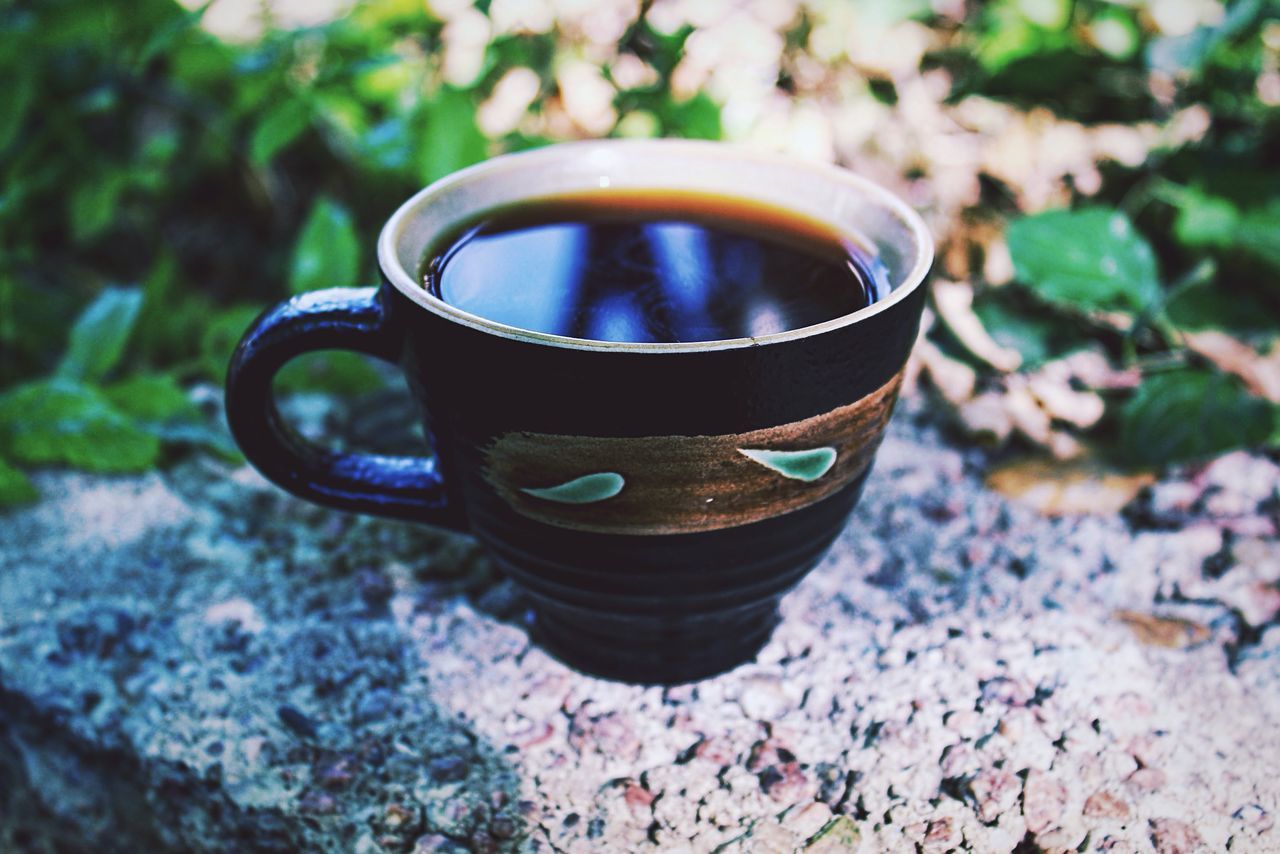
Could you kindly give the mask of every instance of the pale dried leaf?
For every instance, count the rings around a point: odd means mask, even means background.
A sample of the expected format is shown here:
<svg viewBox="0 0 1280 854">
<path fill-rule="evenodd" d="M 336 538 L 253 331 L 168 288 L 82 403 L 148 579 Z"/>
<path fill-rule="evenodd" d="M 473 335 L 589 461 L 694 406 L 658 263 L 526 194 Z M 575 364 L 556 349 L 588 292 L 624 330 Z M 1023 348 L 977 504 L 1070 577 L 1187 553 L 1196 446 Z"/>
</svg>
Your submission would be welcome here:
<svg viewBox="0 0 1280 854">
<path fill-rule="evenodd" d="M 510 34 L 529 35 L 549 32 L 555 24 L 555 12 L 550 3 L 544 0 L 495 0 L 489 5 L 489 16 L 496 34 Z"/>
<path fill-rule="evenodd" d="M 1050 434 L 1048 445 L 1050 452 L 1057 460 L 1064 461 L 1077 459 L 1083 456 L 1085 452 L 1085 448 L 1073 434 L 1062 430 L 1054 429 Z"/>
<path fill-rule="evenodd" d="M 1265 71 L 1259 75 L 1256 82 L 1255 89 L 1258 99 L 1264 104 L 1270 107 L 1280 106 L 1280 71 Z"/>
<path fill-rule="evenodd" d="M 1069 423 L 1079 428 L 1086 429 L 1097 423 L 1104 416 L 1105 404 L 1099 395 L 1090 391 L 1077 391 L 1066 381 L 1042 372 L 1030 377 L 1028 383 L 1031 392 L 1053 419 Z"/>
<path fill-rule="evenodd" d="M 1097 325 L 1115 330 L 1124 333 L 1128 332 L 1133 328 L 1135 321 L 1133 317 L 1123 312 L 1095 311 L 1087 311 L 1083 315 Z"/>
<path fill-rule="evenodd" d="M 1133 611 L 1121 610 L 1114 613 L 1116 618 L 1127 625 L 1141 644 L 1171 648 L 1181 648 L 1202 642 L 1209 638 L 1210 632 L 1206 626 L 1183 619 L 1171 617 L 1162 617 Z"/>
<path fill-rule="evenodd" d="M 986 391 L 957 407 L 957 415 L 963 428 L 972 437 L 991 445 L 1002 445 L 1012 433 L 1013 423 L 1001 394 L 994 391 Z"/>
<path fill-rule="evenodd" d="M 918 333 L 918 341 L 923 341 L 932 329 L 935 323 L 935 315 L 927 306 L 922 310 Z"/>
<path fill-rule="evenodd" d="M 476 116 L 478 126 L 489 138 L 496 138 L 515 130 L 538 94 L 541 83 L 536 72 L 526 67 L 515 67 L 508 70 L 495 86 L 490 97 L 478 108 Z"/>
<path fill-rule="evenodd" d="M 921 344 L 927 341 L 927 336 L 933 325 L 934 319 L 932 312 L 926 307 L 922 313 L 915 344 L 905 366 L 901 388 L 901 395 L 911 395 L 917 392 L 920 379 L 925 370 L 924 358 L 921 354 Z"/>
<path fill-rule="evenodd" d="M 969 95 L 952 107 L 952 116 L 962 125 L 976 134 L 984 136 L 992 136 L 999 133 L 1014 120 L 1017 111 L 1006 102 L 979 95 Z"/>
<path fill-rule="evenodd" d="M 1030 504 L 1041 513 L 1048 516 L 1075 515 L 1110 515 L 1118 512 L 1134 498 L 1141 489 L 1155 481 L 1154 475 L 1148 472 L 1126 474 L 1106 470 L 1089 459 L 1066 463 L 1030 457 L 999 466 L 988 475 L 986 482 L 988 487 L 1008 497 Z"/>
<path fill-rule="evenodd" d="M 490 36 L 490 23 L 488 18 L 477 10 L 470 9 L 461 11 L 450 19 L 441 33 L 441 39 L 444 44 L 444 57 L 442 67 L 444 79 L 454 86 L 469 87 L 483 69 L 486 46 Z"/>
<path fill-rule="evenodd" d="M 1097 125 L 1093 130 L 1092 138 L 1095 154 L 1100 159 L 1109 159 L 1131 168 L 1141 166 L 1145 161 L 1158 133 L 1156 127 L 1151 124 L 1126 125 L 1118 124 Z"/>
<path fill-rule="evenodd" d="M 1266 357 L 1260 354 L 1247 344 L 1223 332 L 1216 330 L 1184 333 L 1184 341 L 1191 350 L 1207 360 L 1223 371 L 1234 375 L 1241 379 L 1250 393 L 1274 403 L 1280 403 L 1280 342 L 1274 344 Z"/>
<path fill-rule="evenodd" d="M 932 287 L 933 302 L 938 314 L 950 330 L 971 353 L 1002 372 L 1010 372 L 1018 369 L 1022 362 L 1021 355 L 1015 350 L 1001 346 L 991 337 L 972 308 L 974 294 L 971 286 L 962 282 L 936 281 Z"/>
<path fill-rule="evenodd" d="M 904 397 L 913 395 L 918 391 L 920 378 L 923 370 L 923 361 L 917 350 L 913 350 L 903 370 L 903 375 L 900 387 L 900 392 Z"/>
<path fill-rule="evenodd" d="M 791 105 L 788 118 L 784 150 L 798 157 L 829 162 L 835 158 L 833 133 L 830 120 L 823 110 L 815 104 L 807 102 L 796 102 Z"/>
<path fill-rule="evenodd" d="M 1174 148 L 1201 140 L 1208 131 L 1212 123 L 1212 115 L 1204 105 L 1195 104 L 1175 113 L 1162 129 L 1162 142 L 1165 147 Z"/>
<path fill-rule="evenodd" d="M 970 246 L 968 242 L 957 235 L 955 238 L 947 241 L 940 247 L 940 265 L 945 274 L 954 278 L 969 278 L 972 271 L 970 265 Z"/>
<path fill-rule="evenodd" d="M 983 276 L 987 283 L 996 286 L 1004 285 L 1011 281 L 1014 275 L 1014 269 L 1011 256 L 1006 240 L 1002 237 L 993 240 L 985 246 L 983 269 Z"/>
<path fill-rule="evenodd" d="M 1078 380 L 1087 388 L 1105 390 L 1123 390 L 1136 388 L 1141 382 L 1141 372 L 1139 368 L 1114 369 L 1105 354 L 1093 349 L 1082 349 L 1044 366 L 1045 371 L 1051 369 L 1051 365 L 1062 364 L 1067 371 L 1068 375 Z"/>
<path fill-rule="evenodd" d="M 623 90 L 652 86 L 659 81 L 658 74 L 654 67 L 632 53 L 622 53 L 612 64 L 610 68 L 610 75 L 618 87 Z"/>
<path fill-rule="evenodd" d="M 883 76 L 900 79 L 918 73 L 921 59 L 931 40 L 932 32 L 921 24 L 911 21 L 905 21 L 887 29 L 874 26 L 852 26 L 846 34 L 846 50 L 850 59 L 856 67 L 875 76 Z"/>
<path fill-rule="evenodd" d="M 1042 408 L 1028 387 L 1024 378 L 1018 377 L 1008 385 L 1005 397 L 1006 408 L 1017 430 L 1034 442 L 1042 446 L 1048 447 L 1053 431 L 1049 414 Z"/>
<path fill-rule="evenodd" d="M 916 351 L 924 368 L 924 372 L 929 378 L 933 385 L 946 400 L 954 405 L 958 405 L 968 400 L 973 396 L 977 378 L 976 373 L 969 365 L 945 355 L 938 347 L 928 340 L 917 342 Z"/>
<path fill-rule="evenodd" d="M 611 129 L 617 120 L 617 114 L 613 104 L 615 93 L 613 86 L 606 80 L 594 64 L 583 60 L 571 60 L 563 64 L 556 72 L 556 80 L 565 110 L 573 123 L 590 135 L 600 135 Z"/>
</svg>

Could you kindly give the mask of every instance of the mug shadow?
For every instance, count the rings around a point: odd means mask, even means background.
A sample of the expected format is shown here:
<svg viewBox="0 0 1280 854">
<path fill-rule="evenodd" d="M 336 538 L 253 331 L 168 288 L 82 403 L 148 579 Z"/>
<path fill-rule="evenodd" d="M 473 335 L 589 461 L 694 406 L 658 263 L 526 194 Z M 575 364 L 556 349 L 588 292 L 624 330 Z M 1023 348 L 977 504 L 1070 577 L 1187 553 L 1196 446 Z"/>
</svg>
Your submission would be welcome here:
<svg viewBox="0 0 1280 854">
<path fill-rule="evenodd" d="M 197 459 L 162 475 L 113 480 L 70 474 L 45 475 L 43 505 L 7 517 L 0 536 L 0 596 L 7 616 L 0 656 L 0 849 L 25 851 L 332 850 L 512 850 L 524 835 L 519 780 L 504 751 L 477 734 L 462 715 L 440 703 L 420 666 L 419 651 L 399 613 L 406 598 L 469 596 L 488 613 L 505 613 L 473 545 L 428 530 L 314 509 L 241 472 Z"/>
</svg>

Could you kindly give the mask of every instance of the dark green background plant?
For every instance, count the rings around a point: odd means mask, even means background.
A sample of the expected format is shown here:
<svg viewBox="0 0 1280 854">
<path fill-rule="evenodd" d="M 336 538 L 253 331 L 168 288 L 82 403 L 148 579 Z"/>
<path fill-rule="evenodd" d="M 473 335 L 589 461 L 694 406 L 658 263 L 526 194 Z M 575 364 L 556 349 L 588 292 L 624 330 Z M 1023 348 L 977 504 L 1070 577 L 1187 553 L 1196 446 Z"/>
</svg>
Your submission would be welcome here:
<svg viewBox="0 0 1280 854">
<path fill-rule="evenodd" d="M 439 61 L 443 24 L 418 0 L 367 0 L 329 24 L 299 29 L 270 28 L 248 44 L 230 44 L 201 29 L 201 15 L 169 0 L 0 2 L 0 367 L 0 505 L 36 497 L 25 471 L 47 464 L 107 472 L 145 470 L 194 445 L 234 456 L 220 418 L 198 405 L 193 386 L 220 383 L 232 346 L 260 308 L 292 291 L 376 282 L 373 239 L 386 214 L 425 183 L 494 154 L 554 141 L 514 131 L 491 140 L 477 127 L 476 110 L 506 70 L 520 64 L 538 73 L 535 113 L 557 96 L 555 63 L 564 46 L 557 33 L 497 36 L 486 46 L 481 74 L 464 89 L 443 82 Z M 1035 364 L 1090 343 L 1144 374 L 1138 391 L 1110 401 L 1097 441 L 1145 464 L 1200 457 L 1233 447 L 1277 442 L 1277 408 L 1180 344 L 1180 329 L 1219 328 L 1260 347 L 1274 339 L 1280 314 L 1280 122 L 1253 89 L 1278 50 L 1274 5 L 1255 0 L 1233 3 L 1221 21 L 1175 38 L 1153 35 L 1138 11 L 1118 3 L 1001 1 L 972 7 L 962 24 L 937 18 L 925 4 L 906 4 L 896 13 L 954 33 L 951 46 L 924 59 L 954 74 L 953 100 L 974 92 L 1086 122 L 1147 120 L 1178 105 L 1158 102 L 1146 82 L 1153 73 L 1176 80 L 1175 102 L 1207 104 L 1214 121 L 1204 139 L 1129 167 L 1109 167 L 1103 190 L 1078 208 L 1024 217 L 995 197 L 991 209 L 1014 220 L 1007 235 L 1019 286 L 979 290 L 975 309 L 993 336 Z M 719 108 L 709 95 L 673 96 L 671 77 L 693 28 L 663 34 L 641 15 L 613 50 L 636 55 L 655 71 L 653 81 L 616 92 L 617 133 L 628 132 L 627 116 L 643 115 L 645 133 L 714 138 L 722 135 Z M 299 364 L 281 380 L 286 388 L 359 392 L 382 381 L 361 359 L 324 356 Z M 787 51 L 798 50 L 812 21 L 800 8 L 787 34 Z M 1123 330 L 1089 320 L 1097 312 L 1121 313 L 1133 321 Z M 871 79 L 871 96 L 896 100 L 892 81 Z M 942 331 L 940 344 L 960 360 L 970 356 Z M 796 86 L 785 70 L 776 84 L 786 93 Z"/>
</svg>

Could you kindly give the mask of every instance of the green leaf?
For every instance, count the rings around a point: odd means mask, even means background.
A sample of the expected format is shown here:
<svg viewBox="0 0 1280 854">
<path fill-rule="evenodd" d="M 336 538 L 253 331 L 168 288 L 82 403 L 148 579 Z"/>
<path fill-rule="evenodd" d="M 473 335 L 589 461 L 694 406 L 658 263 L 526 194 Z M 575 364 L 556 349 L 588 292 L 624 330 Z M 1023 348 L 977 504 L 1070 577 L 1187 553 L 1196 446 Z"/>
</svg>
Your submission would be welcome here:
<svg viewBox="0 0 1280 854">
<path fill-rule="evenodd" d="M 1178 210 L 1173 229 L 1180 242 L 1194 248 L 1238 249 L 1274 267 L 1280 268 L 1280 199 L 1273 199 L 1267 204 L 1247 208 L 1226 197 L 1209 194 L 1195 187 L 1175 187 L 1170 190 L 1170 200 Z"/>
<path fill-rule="evenodd" d="M 344 90 L 320 92 L 316 94 L 314 103 L 317 115 L 323 122 L 336 131 L 341 138 L 355 140 L 366 131 L 368 124 L 368 110 L 365 103 Z"/>
<path fill-rule="evenodd" d="M 202 5 L 189 11 L 165 4 L 162 8 L 171 15 L 168 21 L 158 26 L 147 27 L 151 34 L 139 52 L 136 64 L 141 70 L 157 56 L 172 52 L 192 29 L 200 23 L 206 13 L 215 0 L 206 0 Z"/>
<path fill-rule="evenodd" d="M 558 503 L 571 504 L 584 504 L 602 501 L 619 494 L 626 483 L 621 474 L 613 472 L 601 472 L 586 475 L 555 486 L 544 488 L 522 488 L 522 492 L 534 497 Z"/>
<path fill-rule="evenodd" d="M 1227 291 L 1217 281 L 1208 281 L 1179 291 L 1166 303 L 1165 310 L 1170 320 L 1178 327 L 1185 330 L 1217 329 L 1246 334 L 1276 328 L 1275 312 L 1249 292 Z"/>
<path fill-rule="evenodd" d="M 249 327 L 261 312 L 261 307 L 242 305 L 225 309 L 215 315 L 208 321 L 200 341 L 200 365 L 207 377 L 220 381 L 225 376 L 231 356 L 235 348 Z"/>
<path fill-rule="evenodd" d="M 515 152 L 531 150 L 555 144 L 556 140 L 550 137 L 524 134 L 517 131 L 506 136 L 503 141 L 505 150 L 509 152 Z"/>
<path fill-rule="evenodd" d="M 4 459 L 0 459 L 0 507 L 6 507 L 35 501 L 39 496 L 37 491 L 23 472 L 9 465 Z"/>
<path fill-rule="evenodd" d="M 157 438 L 140 428 L 130 419 L 116 410 L 97 389 L 65 379 L 37 381 L 16 387 L 0 397 L 0 441 L 14 459 L 30 464 L 66 464 L 91 471 L 106 472 L 142 471 L 151 467 L 158 457 L 160 444 Z"/>
<path fill-rule="evenodd" d="M 307 129 L 311 118 L 310 106 L 300 98 L 287 98 L 269 110 L 255 128 L 250 139 L 249 150 L 251 161 L 258 165 L 265 165 L 278 153 L 289 145 Z"/>
<path fill-rule="evenodd" d="M 197 351 L 201 333 L 209 321 L 211 309 L 207 295 L 183 286 L 176 257 L 171 250 L 163 249 L 155 258 L 143 283 L 143 303 L 130 344 L 132 352 L 149 365 L 166 363 L 193 356 Z"/>
<path fill-rule="evenodd" d="M 1038 311 L 1015 305 L 989 292 L 975 300 L 973 308 L 991 337 L 1001 346 L 1014 349 L 1022 355 L 1024 368 L 1031 368 L 1063 355 L 1084 342 L 1075 326 L 1046 307 L 1040 306 Z"/>
<path fill-rule="evenodd" d="M 364 32 L 374 31 L 396 25 L 411 24 L 417 29 L 423 26 L 427 21 L 427 14 L 430 7 L 419 0 L 364 0 L 353 8 L 350 14 L 352 22 Z"/>
<path fill-rule="evenodd" d="M 295 293 L 327 287 L 354 286 L 359 269 L 360 255 L 359 240 L 347 208 L 330 199 L 321 196 L 314 204 L 301 230 L 294 250 L 289 279 L 290 290 Z"/>
<path fill-rule="evenodd" d="M 1136 232 L 1124 214 L 1107 208 L 1087 208 L 1079 210 L 1053 210 L 1015 220 L 1009 227 L 1007 238 L 1017 276 L 1044 300 L 1078 310 L 1103 310 L 1140 314 L 1157 301 L 1161 293 L 1155 257 L 1150 244 Z"/>
<path fill-rule="evenodd" d="M 1178 190 L 1176 199 L 1178 211 L 1174 226 L 1174 232 L 1180 242 L 1192 247 L 1214 246 L 1219 247 L 1232 244 L 1240 218 L 1239 211 L 1231 201 L 1220 197 L 1211 196 L 1192 188 Z"/>
<path fill-rule="evenodd" d="M 105 4 L 77 3 L 49 3 L 42 5 L 39 24 L 41 41 L 49 47 L 64 48 L 68 47 L 96 51 L 98 55 L 107 55 L 112 48 L 117 48 L 113 41 L 119 30 L 119 18 L 125 9 Z"/>
<path fill-rule="evenodd" d="M 1026 16 L 1016 0 L 999 0 L 985 8 L 983 16 L 985 23 L 977 45 L 976 56 L 983 67 L 991 74 L 996 74 L 1017 59 L 1033 55 L 1048 48 L 1059 46 L 1060 39 L 1057 33 L 1047 30 Z"/>
<path fill-rule="evenodd" d="M 187 394 L 177 383 L 173 376 L 168 374 L 139 374 L 102 389 L 103 396 L 121 413 L 146 421 L 160 422 L 182 416 L 194 416 L 198 411 Z"/>
<path fill-rule="evenodd" d="M 186 87 L 211 87 L 221 85 L 235 74 L 235 48 L 217 39 L 208 38 L 198 40 L 194 39 L 183 44 L 181 49 L 166 58 L 170 65 L 170 74 L 174 81 Z"/>
<path fill-rule="evenodd" d="M 1121 413 L 1122 443 L 1131 462 L 1141 465 L 1158 464 L 1202 458 L 1239 447 L 1255 447 L 1266 442 L 1273 427 L 1273 414 L 1267 402 L 1250 395 L 1235 378 L 1207 369 L 1182 369 L 1147 377 Z"/>
<path fill-rule="evenodd" d="M 156 191 L 162 190 L 172 178 L 171 164 L 181 149 L 182 141 L 180 133 L 176 129 L 166 128 L 150 134 L 140 147 L 135 176 L 137 183 L 149 190 Z"/>
<path fill-rule="evenodd" d="M 132 377 L 102 390 L 103 395 L 119 412 L 137 419 L 140 427 L 167 447 L 176 446 L 203 448 L 229 461 L 239 461 L 243 459 L 227 428 L 221 423 L 213 423 L 204 416 L 171 374 L 144 374 Z"/>
<path fill-rule="evenodd" d="M 837 453 L 836 449 L 828 447 L 795 451 L 763 449 L 738 449 L 739 453 L 787 478 L 811 483 L 819 479 L 829 471 L 836 461 Z"/>
<path fill-rule="evenodd" d="M 204 448 L 227 460 L 236 461 L 242 459 L 225 425 L 209 423 L 171 374 L 145 374 L 132 377 L 102 390 L 103 395 L 119 412 L 137 419 L 141 428 L 155 437 L 165 446 L 182 446 Z"/>
<path fill-rule="evenodd" d="M 283 391 L 321 391 L 335 394 L 352 395 L 381 388 L 385 385 L 382 375 L 370 364 L 368 359 L 356 353 L 339 351 L 311 353 L 293 360 L 281 370 L 276 380 L 276 387 Z"/>
<path fill-rule="evenodd" d="M 25 118 L 35 96 L 35 81 L 32 66 L 19 62 L 15 67 L 7 70 L 5 84 L 7 90 L 4 97 L 0 99 L 0 152 L 4 151 L 14 140 L 22 129 Z"/>
<path fill-rule="evenodd" d="M 667 109 L 668 130 L 677 135 L 688 138 L 718 140 L 722 135 L 720 106 L 706 94 L 700 92 L 683 102 L 673 102 Z"/>
<path fill-rule="evenodd" d="M 57 369 L 58 376 L 75 380 L 98 381 L 118 363 L 132 331 L 142 305 L 142 290 L 136 287 L 106 287 L 79 317 L 71 330 L 67 350 Z"/>
<path fill-rule="evenodd" d="M 369 64 L 353 79 L 353 89 L 362 102 L 381 102 L 392 104 L 406 91 L 411 89 L 423 76 L 424 66 L 420 59 L 411 61 L 394 55 L 390 55 L 380 60 Z"/>
<path fill-rule="evenodd" d="M 243 462 L 244 458 L 225 426 L 211 424 L 206 420 L 178 420 L 154 424 L 147 424 L 147 430 L 156 437 L 166 446 L 181 446 L 205 449 L 230 462 Z"/>
<path fill-rule="evenodd" d="M 1237 245 L 1244 251 L 1275 268 L 1280 269 L 1280 199 L 1275 199 L 1267 207 L 1256 208 L 1245 213 L 1241 219 L 1235 236 Z"/>
<path fill-rule="evenodd" d="M 486 158 L 488 142 L 475 123 L 475 107 L 469 93 L 447 86 L 440 88 L 432 99 L 424 104 L 419 117 L 418 144 L 416 159 L 419 180 L 428 184 L 455 171 L 478 162 Z"/>
<path fill-rule="evenodd" d="M 21 328 L 18 323 L 15 316 L 17 312 L 16 299 L 17 287 L 12 276 L 0 265 L 0 348 L 10 350 L 17 345 Z M 3 374 L 0 372 L 0 382 L 3 382 Z"/>
<path fill-rule="evenodd" d="M 117 213 L 119 198 L 127 184 L 127 173 L 113 171 L 80 185 L 71 193 L 69 214 L 73 238 L 78 242 L 86 241 L 98 235 L 111 224 Z"/>
</svg>

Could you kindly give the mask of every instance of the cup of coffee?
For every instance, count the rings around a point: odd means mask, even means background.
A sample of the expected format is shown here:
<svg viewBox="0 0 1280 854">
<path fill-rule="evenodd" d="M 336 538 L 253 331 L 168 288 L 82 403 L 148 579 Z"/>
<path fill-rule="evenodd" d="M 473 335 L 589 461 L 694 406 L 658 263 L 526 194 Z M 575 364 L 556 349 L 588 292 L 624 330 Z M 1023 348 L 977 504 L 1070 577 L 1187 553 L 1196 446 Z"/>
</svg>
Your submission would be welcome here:
<svg viewBox="0 0 1280 854">
<path fill-rule="evenodd" d="M 601 141 L 563 144 L 493 159 L 440 180 L 408 200 L 385 224 L 378 243 L 382 287 L 312 291 L 267 310 L 244 335 L 228 368 L 226 406 L 231 430 L 249 461 L 277 485 L 318 504 L 467 531 L 531 597 L 536 641 L 565 662 L 594 675 L 634 682 L 677 683 L 713 675 L 752 658 L 775 626 L 778 600 L 818 562 L 845 524 L 860 494 L 892 408 L 921 314 L 933 245 L 921 218 L 891 193 L 846 170 L 714 143 L 680 141 Z M 272 378 L 293 356 L 324 349 L 350 349 L 399 364 L 422 411 L 432 450 L 420 458 L 334 452 L 306 442 L 282 420 L 273 401 Z"/>
</svg>

